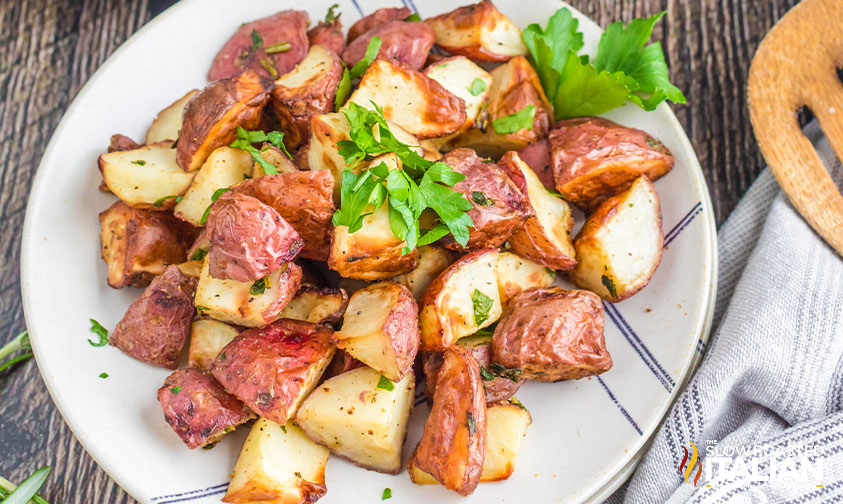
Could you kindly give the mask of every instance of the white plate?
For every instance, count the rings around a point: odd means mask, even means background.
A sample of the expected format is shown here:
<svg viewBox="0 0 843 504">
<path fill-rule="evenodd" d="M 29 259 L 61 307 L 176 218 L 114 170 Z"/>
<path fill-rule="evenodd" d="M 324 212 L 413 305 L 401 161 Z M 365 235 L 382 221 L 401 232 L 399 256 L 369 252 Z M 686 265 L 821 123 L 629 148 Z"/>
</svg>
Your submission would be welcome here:
<svg viewBox="0 0 843 504">
<path fill-rule="evenodd" d="M 94 348 L 87 343 L 90 316 L 112 329 L 140 290 L 113 290 L 105 284 L 105 265 L 100 259 L 97 216 L 114 198 L 99 192 L 96 159 L 116 131 L 140 140 L 156 112 L 191 88 L 203 86 L 211 58 L 240 23 L 289 7 L 307 8 L 315 20 L 322 17 L 333 0 L 312 0 L 304 4 L 280 3 L 276 0 L 233 2 L 226 0 L 185 0 L 156 18 L 132 37 L 99 69 L 71 105 L 52 138 L 35 179 L 24 225 L 21 278 L 25 313 L 39 367 L 53 399 L 78 438 L 100 465 L 128 492 L 144 503 L 219 502 L 246 430 L 242 428 L 209 451 L 187 449 L 163 420 L 155 393 L 169 372 L 135 361 L 112 347 Z M 707 188 L 692 147 L 672 112 L 665 105 L 648 114 L 631 105 L 614 111 L 608 116 L 626 125 L 642 128 L 665 142 L 676 157 L 676 169 L 655 184 L 661 197 L 666 250 L 653 280 L 642 293 L 606 310 L 606 341 L 615 363 L 613 369 L 597 378 L 553 384 L 529 383 L 517 394 L 534 416 L 513 475 L 508 481 L 481 485 L 471 498 L 463 499 L 441 488 L 412 485 L 405 473 L 392 476 L 366 471 L 334 457 L 328 462 L 326 503 L 379 502 L 384 487 L 392 488 L 394 502 L 578 502 L 611 492 L 634 465 L 637 454 L 661 420 L 705 342 L 711 318 L 716 274 L 715 226 Z M 497 6 L 520 26 L 545 21 L 562 4 L 552 0 L 521 2 L 499 0 Z M 362 15 L 399 0 L 340 1 L 345 27 Z M 457 5 L 449 0 L 406 2 L 424 17 L 448 11 Z M 601 30 L 578 12 L 588 52 L 593 53 Z M 421 405 L 414 414 L 406 452 L 417 442 L 427 409 Z M 109 379 L 97 377 L 107 371 Z"/>
</svg>

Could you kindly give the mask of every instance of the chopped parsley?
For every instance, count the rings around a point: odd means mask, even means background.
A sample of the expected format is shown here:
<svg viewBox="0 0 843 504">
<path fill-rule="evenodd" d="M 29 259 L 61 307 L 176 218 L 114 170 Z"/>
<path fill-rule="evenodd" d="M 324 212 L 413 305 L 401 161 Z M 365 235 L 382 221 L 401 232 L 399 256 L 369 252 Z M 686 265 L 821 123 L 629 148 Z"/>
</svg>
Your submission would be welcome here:
<svg viewBox="0 0 843 504">
<path fill-rule="evenodd" d="M 204 226 L 209 216 L 210 210 L 213 203 L 217 201 L 222 194 L 231 190 L 230 188 L 219 188 L 212 194 L 211 198 L 211 202 L 205 210 L 200 220 L 200 225 Z"/>
<path fill-rule="evenodd" d="M 418 13 L 414 13 L 404 19 L 405 22 L 419 22 L 422 20 Z"/>
<path fill-rule="evenodd" d="M 171 388 L 170 389 L 171 393 L 174 394 L 178 394 L 181 390 L 182 386 L 178 385 Z"/>
<path fill-rule="evenodd" d="M 377 384 L 377 388 L 382 389 L 389 391 L 394 390 L 394 383 L 387 378 L 385 376 L 381 375 Z"/>
<path fill-rule="evenodd" d="M 195 308 L 198 316 L 202 316 L 205 312 L 212 310 L 211 309 L 205 306 L 201 305 L 196 305 Z"/>
<path fill-rule="evenodd" d="M 532 130 L 536 107 L 532 104 L 527 106 L 515 113 L 500 117 L 492 121 L 492 125 L 496 133 L 501 134 L 507 134 L 514 133 L 523 129 Z"/>
<path fill-rule="evenodd" d="M 385 488 L 383 491 L 382 496 L 382 500 L 387 500 L 391 498 L 392 498 L 392 492 L 390 488 Z"/>
<path fill-rule="evenodd" d="M 279 73 L 268 59 L 261 57 L 259 60 L 260 65 L 270 74 L 273 79 L 279 79 Z"/>
<path fill-rule="evenodd" d="M 197 248 L 191 257 L 191 260 L 196 261 L 198 261 L 204 259 L 208 252 L 206 249 L 198 248 Z"/>
<path fill-rule="evenodd" d="M 162 207 L 165 202 L 170 199 L 174 199 L 177 203 L 181 201 L 182 200 L 182 196 L 178 195 L 170 195 L 160 198 L 153 203 L 153 206 L 158 208 Z"/>
<path fill-rule="evenodd" d="M 601 277 L 601 283 L 605 286 L 609 293 L 612 298 L 618 298 L 616 286 L 613 279 L 609 276 L 604 273 Z"/>
<path fill-rule="evenodd" d="M 545 267 L 545 271 L 549 274 L 548 275 L 552 277 L 552 279 L 555 279 L 557 275 L 557 271 L 551 268 L 547 267 Z"/>
<path fill-rule="evenodd" d="M 284 52 L 291 50 L 291 44 L 288 42 L 278 42 L 280 43 L 273 44 L 265 47 L 264 49 L 267 54 L 272 54 Z"/>
<path fill-rule="evenodd" d="M 487 90 L 488 86 L 484 80 L 478 77 L 473 80 L 470 87 L 468 89 L 471 95 L 476 97 L 482 93 Z"/>
<path fill-rule="evenodd" d="M 285 433 L 287 433 L 287 431 L 286 426 L 282 425 L 280 425 L 281 430 Z"/>
<path fill-rule="evenodd" d="M 108 373 L 104 372 L 103 372 L 98 375 L 100 377 L 98 378 L 104 379 L 109 377 Z"/>
<path fill-rule="evenodd" d="M 275 166 L 264 159 L 260 154 L 268 146 L 259 151 L 253 144 L 257 143 L 268 142 L 275 147 L 280 149 L 292 160 L 292 156 L 286 148 L 283 142 L 284 133 L 279 131 L 273 131 L 266 133 L 260 130 L 252 131 L 248 131 L 239 126 L 237 129 L 237 138 L 229 147 L 244 150 L 250 153 L 252 157 L 263 169 L 266 174 L 277 174 L 278 172 Z"/>
<path fill-rule="evenodd" d="M 226 360 L 227 356 L 226 352 L 222 352 L 219 357 L 220 360 L 222 361 Z"/>
<path fill-rule="evenodd" d="M 526 408 L 517 398 L 513 397 L 509 398 L 509 403 L 519 407 L 520 408 L 524 410 L 526 410 Z"/>
<path fill-rule="evenodd" d="M 347 67 L 344 67 L 342 76 L 338 85 L 334 101 L 334 108 L 336 112 L 344 105 L 349 95 L 351 88 L 351 81 L 350 74 Z"/>
<path fill-rule="evenodd" d="M 146 163 L 146 161 L 144 160 L 135 160 L 131 161 L 131 163 L 139 166 L 144 166 Z"/>
<path fill-rule="evenodd" d="M 108 333 L 107 329 L 94 319 L 89 319 L 91 324 L 90 331 L 95 334 L 99 337 L 99 341 L 95 342 L 90 339 L 88 339 L 89 344 L 94 347 L 103 347 L 109 343 Z"/>
<path fill-rule="evenodd" d="M 508 368 L 498 363 L 491 363 L 492 370 L 496 375 L 510 380 L 516 382 L 520 380 L 523 371 L 519 368 Z"/>
<path fill-rule="evenodd" d="M 483 192 L 475 191 L 471 193 L 471 198 L 474 203 L 480 206 L 494 206 L 494 201 L 486 196 Z"/>
<path fill-rule="evenodd" d="M 250 289 L 250 294 L 254 296 L 260 295 L 264 294 L 265 290 L 271 287 L 271 283 L 269 277 L 264 277 L 254 282 Z"/>
<path fill-rule="evenodd" d="M 493 300 L 489 297 L 477 289 L 475 289 L 472 294 L 473 313 L 475 325 L 479 326 L 489 319 L 489 313 L 493 305 Z"/>
<path fill-rule="evenodd" d="M 333 24 L 336 20 L 340 18 L 341 13 L 335 13 L 335 10 L 339 8 L 339 4 L 336 3 L 329 7 L 325 19 L 325 24 Z"/>
<path fill-rule="evenodd" d="M 353 79 L 360 77 L 377 57 L 379 51 L 382 44 L 382 39 L 378 36 L 374 36 L 370 41 L 365 52 L 364 57 L 353 66 L 350 72 L 350 78 Z"/>
<path fill-rule="evenodd" d="M 481 366 L 480 370 L 480 374 L 483 380 L 488 380 L 486 381 L 492 380 L 495 378 L 494 374 L 489 371 L 485 366 Z"/>
<path fill-rule="evenodd" d="M 252 50 L 257 51 L 263 44 L 263 39 L 257 31 L 253 29 L 250 34 L 252 43 Z"/>
</svg>

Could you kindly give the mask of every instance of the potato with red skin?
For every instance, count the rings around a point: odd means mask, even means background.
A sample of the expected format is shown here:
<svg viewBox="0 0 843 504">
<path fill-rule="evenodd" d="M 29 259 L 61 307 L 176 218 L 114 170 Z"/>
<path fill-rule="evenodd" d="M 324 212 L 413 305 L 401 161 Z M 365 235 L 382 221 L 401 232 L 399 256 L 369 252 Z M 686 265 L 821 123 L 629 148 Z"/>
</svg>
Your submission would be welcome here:
<svg viewBox="0 0 843 504">
<path fill-rule="evenodd" d="M 506 61 L 515 56 L 527 54 L 527 49 L 521 38 L 521 31 L 489 1 L 482 1 L 476 4 L 463 6 L 448 13 L 429 18 L 425 22 L 432 27 L 436 35 L 436 44 L 452 54 L 466 56 L 475 60 L 486 61 Z"/>
<path fill-rule="evenodd" d="M 467 350 L 458 346 L 445 350 L 437 379 L 432 409 L 426 421 L 422 437 L 407 465 L 412 480 L 415 467 L 430 474 L 445 487 L 464 496 L 471 494 L 478 485 L 485 457 L 486 441 L 486 402 L 480 372 L 480 366 Z"/>
<path fill-rule="evenodd" d="M 318 45 L 325 47 L 338 55 L 342 54 L 345 48 L 345 40 L 342 28 L 342 23 L 338 15 L 329 22 L 327 20 L 321 21 L 307 32 L 308 39 L 311 47 Z"/>
<path fill-rule="evenodd" d="M 189 368 L 175 371 L 167 378 L 156 395 L 164 413 L 165 420 L 190 449 L 211 445 L 233 430 L 237 426 L 242 424 L 254 417 L 245 405 L 232 395 L 228 394 L 209 372 Z"/>
<path fill-rule="evenodd" d="M 339 375 L 357 368 L 365 366 L 365 364 L 351 356 L 350 354 L 343 350 L 338 349 L 335 354 L 331 362 L 323 375 L 323 380 Z"/>
<path fill-rule="evenodd" d="M 320 45 L 312 46 L 307 55 L 294 69 L 277 79 L 271 94 L 269 105 L 281 124 L 281 128 L 285 133 L 284 142 L 288 149 L 295 149 L 307 142 L 310 136 L 310 121 L 312 116 L 333 112 L 334 108 L 334 100 L 340 80 L 343 74 L 343 65 L 338 56 L 330 50 Z"/>
<path fill-rule="evenodd" d="M 537 142 L 532 143 L 521 149 L 518 153 L 519 157 L 532 169 L 544 186 L 549 189 L 556 191 L 555 180 L 553 171 L 550 160 L 550 143 L 546 138 Z"/>
<path fill-rule="evenodd" d="M 391 21 L 403 20 L 412 15 L 412 11 L 408 7 L 392 8 L 388 7 L 378 9 L 352 24 L 348 31 L 347 42 L 350 43 L 354 40 L 372 29 Z"/>
<path fill-rule="evenodd" d="M 269 16 L 240 25 L 235 34 L 231 36 L 214 59 L 208 74 L 208 81 L 214 81 L 235 75 L 245 71 L 253 71 L 266 78 L 275 78 L 288 72 L 303 59 L 309 48 L 307 29 L 309 18 L 305 11 L 293 10 L 284 10 Z M 290 43 L 289 50 L 268 54 L 266 48 L 279 43 Z M 252 34 L 253 30 L 262 40 L 256 49 Z M 267 67 L 274 69 L 275 75 Z"/>
<path fill-rule="evenodd" d="M 603 330 L 604 309 L 600 298 L 592 292 L 581 290 L 565 290 L 559 287 L 529 289 L 514 298 L 495 330 L 492 342 L 492 361 L 510 369 L 520 369 L 522 378 L 548 382 L 597 375 L 609 370 L 612 365 L 612 358 L 606 349 Z"/>
<path fill-rule="evenodd" d="M 184 276 L 177 265 L 170 265 L 150 283 L 141 296 L 131 304 L 110 337 L 110 344 L 118 348 L 131 357 L 150 364 L 171 369 L 177 369 L 180 354 L 188 336 L 194 312 L 193 298 L 196 284 L 195 278 Z"/>
<path fill-rule="evenodd" d="M 469 240 L 464 248 L 468 250 L 497 247 L 503 244 L 515 230 L 522 226 L 533 213 L 518 188 L 502 169 L 494 163 L 485 162 L 473 150 L 461 148 L 448 153 L 440 160 L 467 178 L 454 185 L 453 189 L 464 194 L 467 200 L 472 203 L 473 208 L 467 212 L 474 224 L 469 231 Z M 453 250 L 464 249 L 450 235 L 442 241 L 444 246 Z"/>
<path fill-rule="evenodd" d="M 392 59 L 404 64 L 417 71 L 423 67 L 434 42 L 433 30 L 425 24 L 420 22 L 390 21 L 373 28 L 349 43 L 342 56 L 345 63 L 350 68 L 362 59 L 372 38 L 378 35 L 382 42 L 378 54 L 378 59 Z"/>
<path fill-rule="evenodd" d="M 468 351 L 477 361 L 481 368 L 481 372 L 487 405 L 500 401 L 506 401 L 512 397 L 526 380 L 522 378 L 515 380 L 505 377 L 496 375 L 493 371 L 491 356 L 491 336 L 473 336 L 460 339 L 457 343 Z M 433 400 L 438 374 L 443 361 L 443 355 L 438 352 L 424 352 L 422 359 L 426 381 L 425 393 L 429 401 Z M 492 379 L 487 379 L 490 375 Z"/>
<path fill-rule="evenodd" d="M 276 211 L 297 233 L 304 243 L 298 255 L 303 258 L 326 261 L 329 254 L 333 226 L 332 218 L 336 209 L 333 201 L 334 179 L 330 171 L 320 170 L 267 175 L 242 182 L 235 187 L 233 191 L 256 198 Z"/>
<path fill-rule="evenodd" d="M 236 138 L 237 127 L 241 127 L 247 130 L 256 130 L 261 122 L 263 109 L 268 100 L 274 83 L 252 71 L 246 71 L 240 74 L 213 82 L 191 98 L 184 108 L 182 126 L 177 143 L 177 163 L 183 170 L 190 172 L 198 170 L 213 151 L 220 147 L 230 145 Z"/>
<path fill-rule="evenodd" d="M 260 416 L 283 425 L 295 412 L 301 402 L 317 384 L 322 374 L 334 355 L 333 330 L 323 325 L 288 319 L 281 319 L 261 328 L 253 328 L 242 333 L 223 348 L 214 363 L 212 373 L 228 392 L 236 396 Z"/>
<path fill-rule="evenodd" d="M 106 210 L 99 214 L 101 246 L 102 257 L 108 267 L 108 285 L 114 288 L 133 287 L 144 287 L 150 284 L 154 276 L 161 274 L 167 265 L 180 263 L 186 260 L 186 252 L 195 237 L 194 229 L 169 213 L 138 209 L 130 207 L 121 201 L 117 201 Z"/>
<path fill-rule="evenodd" d="M 593 210 L 606 199 L 629 188 L 638 177 L 645 174 L 652 182 L 668 173 L 674 165 L 674 158 L 668 149 L 659 141 L 642 130 L 626 127 L 600 117 L 585 117 L 558 122 L 548 136 L 551 148 L 551 162 L 557 190 L 570 202 L 588 211 Z"/>
<path fill-rule="evenodd" d="M 276 210 L 253 197 L 238 192 L 230 191 L 225 193 L 211 205 L 206 225 L 209 247 L 208 255 L 211 276 L 223 280 L 227 279 L 243 282 L 255 281 L 268 275 L 293 259 L 303 246 L 303 241 L 293 227 L 282 218 Z"/>
</svg>

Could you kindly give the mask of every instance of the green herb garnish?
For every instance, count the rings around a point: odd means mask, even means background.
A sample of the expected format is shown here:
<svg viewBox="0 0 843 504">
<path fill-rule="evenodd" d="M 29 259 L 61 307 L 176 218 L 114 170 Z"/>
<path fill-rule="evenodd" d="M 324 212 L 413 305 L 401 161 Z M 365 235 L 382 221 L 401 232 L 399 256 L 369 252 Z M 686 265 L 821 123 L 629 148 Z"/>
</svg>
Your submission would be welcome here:
<svg viewBox="0 0 843 504">
<path fill-rule="evenodd" d="M 196 305 L 195 308 L 198 316 L 202 316 L 205 312 L 212 310 L 211 309 L 205 306 L 201 305 Z"/>
<path fill-rule="evenodd" d="M 526 408 L 517 398 L 513 397 L 509 398 L 509 403 L 515 405 L 524 410 L 526 410 Z"/>
<path fill-rule="evenodd" d="M 273 79 L 279 79 L 279 73 L 268 59 L 261 57 L 259 60 L 260 65 L 270 74 Z"/>
<path fill-rule="evenodd" d="M 146 163 L 146 161 L 142 160 L 134 160 L 130 163 L 133 164 L 140 166 L 144 166 Z"/>
<path fill-rule="evenodd" d="M 264 277 L 254 282 L 250 289 L 250 294 L 254 296 L 260 295 L 264 294 L 265 290 L 271 287 L 271 285 L 269 277 Z"/>
<path fill-rule="evenodd" d="M 377 384 L 377 388 L 382 389 L 389 391 L 394 390 L 394 383 L 387 378 L 385 376 L 381 375 Z"/>
<path fill-rule="evenodd" d="M 253 29 L 250 34 L 252 43 L 252 50 L 257 51 L 263 44 L 263 39 L 257 31 Z"/>
<path fill-rule="evenodd" d="M 547 267 L 545 267 L 545 271 L 554 279 L 555 279 L 557 275 L 557 271 L 551 268 Z"/>
<path fill-rule="evenodd" d="M 171 393 L 175 395 L 176 394 L 178 394 L 181 390 L 182 386 L 178 385 L 171 388 L 170 389 Z"/>
<path fill-rule="evenodd" d="M 291 44 L 288 42 L 278 42 L 280 43 L 273 44 L 265 47 L 264 49 L 267 54 L 272 54 L 284 52 L 291 50 Z"/>
<path fill-rule="evenodd" d="M 94 319 L 89 319 L 91 324 L 90 331 L 95 334 L 99 337 L 99 341 L 95 342 L 90 339 L 87 340 L 91 346 L 98 347 L 103 347 L 109 343 L 108 333 L 107 329 Z"/>
<path fill-rule="evenodd" d="M 387 500 L 391 498 L 392 498 L 392 492 L 390 488 L 385 488 L 383 491 L 382 496 L 382 500 Z"/>
<path fill-rule="evenodd" d="M 493 300 L 489 297 L 477 289 L 476 288 L 472 294 L 473 313 L 475 325 L 480 326 L 481 324 L 489 319 L 489 313 L 493 305 Z"/>
<path fill-rule="evenodd" d="M 418 13 L 414 13 L 404 18 L 405 23 L 406 22 L 418 22 L 422 21 L 422 20 Z"/>
<path fill-rule="evenodd" d="M 196 261 L 204 259 L 208 252 L 206 249 L 198 248 L 197 248 L 191 257 L 191 260 Z"/>
<path fill-rule="evenodd" d="M 617 298 L 617 291 L 616 286 L 613 279 L 605 274 L 601 275 L 601 283 L 605 286 L 609 293 L 612 298 Z"/>
<path fill-rule="evenodd" d="M 345 104 L 351 89 L 351 79 L 347 67 L 344 67 L 342 76 L 337 89 L 334 101 L 335 111 L 337 111 Z"/>
<path fill-rule="evenodd" d="M 334 23 L 341 15 L 341 13 L 335 13 L 335 10 L 339 8 L 339 4 L 336 3 L 329 7 L 325 19 L 325 23 L 330 25 Z"/>
<path fill-rule="evenodd" d="M 472 96 L 478 96 L 482 93 L 487 90 L 488 86 L 484 80 L 478 77 L 473 80 L 471 86 L 469 87 L 469 91 Z"/>
<path fill-rule="evenodd" d="M 109 377 L 108 373 L 104 372 L 103 372 L 98 375 L 100 377 L 98 378 L 104 379 Z"/>
<path fill-rule="evenodd" d="M 471 198 L 473 202 L 480 206 L 493 206 L 494 202 L 483 193 L 481 192 L 475 191 L 471 193 Z"/>
<path fill-rule="evenodd" d="M 483 380 L 492 380 L 495 378 L 494 374 L 489 371 L 485 366 L 481 366 L 480 370 L 480 374 Z"/>
<path fill-rule="evenodd" d="M 206 224 L 211 208 L 212 204 L 217 201 L 222 194 L 231 190 L 230 188 L 219 188 L 212 194 L 211 198 L 211 202 L 205 210 L 200 220 L 200 225 L 203 226 Z"/>
<path fill-rule="evenodd" d="M 368 45 L 363 58 L 354 65 L 350 71 L 350 78 L 353 79 L 360 77 L 377 57 L 379 51 L 383 40 L 378 36 L 373 36 Z"/>
<path fill-rule="evenodd" d="M 265 134 L 262 130 L 252 131 L 248 131 L 239 126 L 237 129 L 237 138 L 229 147 L 244 150 L 250 153 L 252 157 L 264 170 L 265 174 L 278 174 L 277 170 L 275 166 L 265 160 L 260 154 L 261 151 L 255 148 L 253 144 L 269 141 L 274 146 L 284 151 L 288 158 L 292 160 L 292 156 L 286 148 L 285 144 L 283 143 L 284 133 L 279 131 L 273 131 Z"/>
<path fill-rule="evenodd" d="M 0 499 L 3 504 L 27 504 L 31 503 L 40 504 L 49 504 L 46 500 L 41 497 L 38 492 L 48 477 L 51 470 L 50 466 L 44 466 L 30 476 L 14 490 L 12 490 L 12 484 L 0 477 Z"/>
<path fill-rule="evenodd" d="M 23 361 L 32 357 L 31 346 L 29 338 L 28 331 L 24 330 L 8 343 L 3 346 L 0 350 L 0 372 L 11 367 L 17 363 Z M 26 352 L 10 359 L 5 362 L 1 362 L 11 355 L 20 351 Z"/>
<path fill-rule="evenodd" d="M 181 201 L 182 200 L 182 196 L 176 195 L 170 195 L 160 198 L 153 203 L 153 206 L 158 208 L 162 207 L 165 202 L 170 199 L 174 199 L 177 203 Z"/>
<path fill-rule="evenodd" d="M 536 109 L 535 105 L 528 105 L 516 113 L 500 117 L 492 121 L 492 125 L 496 133 L 501 134 L 505 134 L 514 133 L 523 129 L 532 130 Z"/>
<path fill-rule="evenodd" d="M 491 363 L 492 370 L 496 375 L 510 380 L 516 382 L 520 380 L 523 371 L 519 368 L 508 368 L 498 363 Z"/>
</svg>

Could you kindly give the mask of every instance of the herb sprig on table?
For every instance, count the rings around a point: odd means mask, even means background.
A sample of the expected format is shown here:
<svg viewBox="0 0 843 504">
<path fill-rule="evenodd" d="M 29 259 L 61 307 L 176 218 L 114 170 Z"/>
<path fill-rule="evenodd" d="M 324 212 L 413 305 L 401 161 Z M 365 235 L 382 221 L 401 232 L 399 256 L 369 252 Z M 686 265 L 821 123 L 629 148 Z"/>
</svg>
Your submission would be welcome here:
<svg viewBox="0 0 843 504">
<path fill-rule="evenodd" d="M 523 32 L 522 37 L 530 53 L 543 88 L 554 109 L 554 119 L 586 116 L 604 113 L 629 101 L 648 111 L 654 110 L 665 99 L 678 103 L 686 103 L 685 97 L 677 87 L 670 83 L 666 62 L 659 41 L 646 46 L 655 25 L 665 12 L 646 18 L 636 19 L 626 25 L 619 21 L 609 25 L 601 37 L 595 58 L 591 62 L 588 56 L 577 54 L 584 44 L 583 35 L 578 29 L 578 21 L 567 8 L 561 8 L 549 19 L 546 28 L 531 23 Z"/>
<path fill-rule="evenodd" d="M 25 481 L 15 488 L 13 484 L 0 476 L 0 501 L 4 504 L 26 504 L 32 502 L 36 504 L 50 504 L 37 493 L 43 485 L 49 475 L 51 470 L 51 466 L 44 466 L 28 477 Z"/>
<path fill-rule="evenodd" d="M 387 201 L 390 226 L 394 235 L 406 243 L 403 253 L 408 253 L 416 247 L 434 242 L 450 233 L 458 243 L 465 246 L 468 240 L 468 228 L 473 226 L 473 222 L 466 212 L 472 208 L 472 204 L 459 192 L 451 187 L 465 178 L 445 163 L 428 161 L 416 152 L 415 148 L 399 141 L 390 130 L 381 108 L 372 102 L 374 110 L 370 110 L 353 102 L 343 111 L 350 125 L 349 139 L 337 143 L 348 167 L 342 172 L 341 203 L 332 220 L 335 226 L 348 226 L 351 234 L 362 228 L 363 219 L 377 210 Z M 359 164 L 386 153 L 394 153 L 402 162 L 403 170 L 390 170 L 384 161 L 357 174 L 354 170 Z M 438 223 L 431 229 L 422 232 L 419 226 L 419 219 L 425 210 L 431 210 L 438 218 Z"/>
<path fill-rule="evenodd" d="M 25 330 L 11 341 L 0 348 L 0 372 L 5 370 L 20 362 L 28 359 L 32 357 L 31 347 L 28 332 Z M 6 359 L 18 352 L 24 352 L 16 356 Z"/>
</svg>

